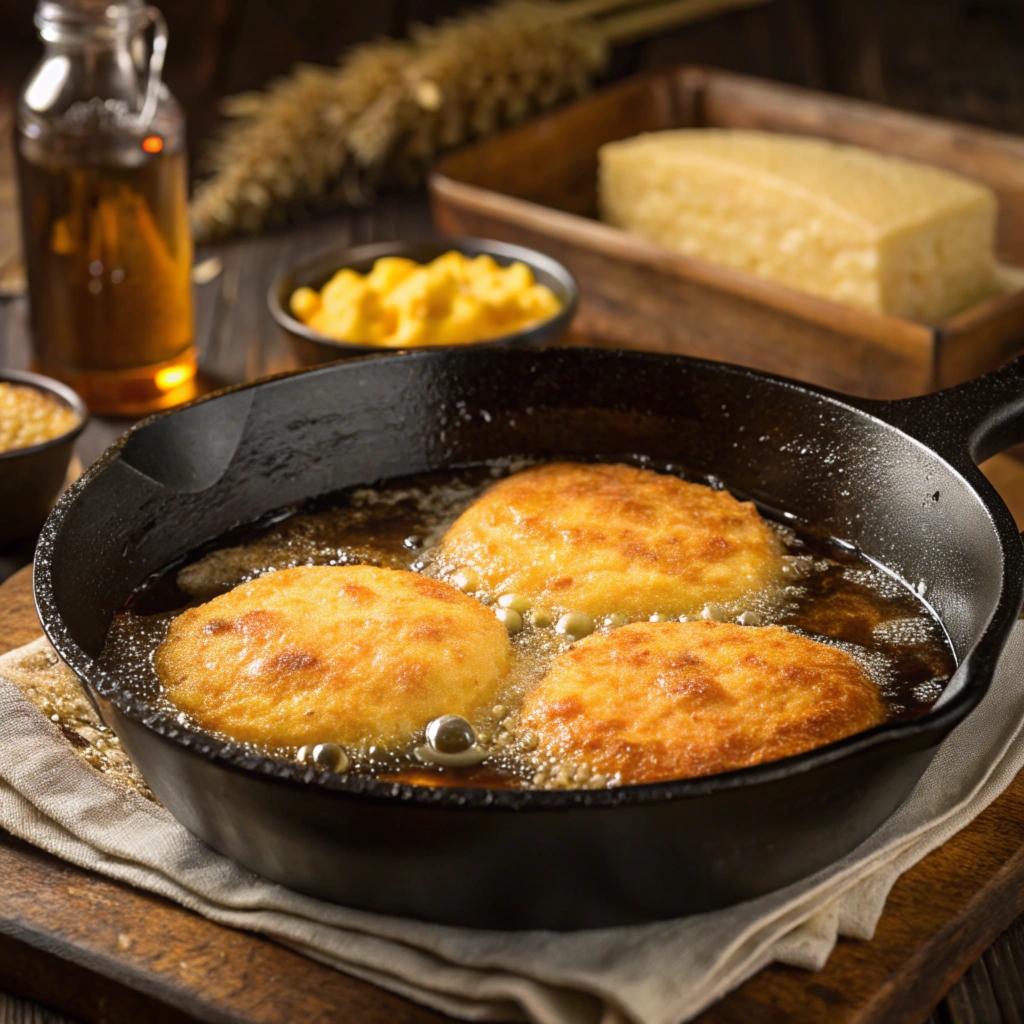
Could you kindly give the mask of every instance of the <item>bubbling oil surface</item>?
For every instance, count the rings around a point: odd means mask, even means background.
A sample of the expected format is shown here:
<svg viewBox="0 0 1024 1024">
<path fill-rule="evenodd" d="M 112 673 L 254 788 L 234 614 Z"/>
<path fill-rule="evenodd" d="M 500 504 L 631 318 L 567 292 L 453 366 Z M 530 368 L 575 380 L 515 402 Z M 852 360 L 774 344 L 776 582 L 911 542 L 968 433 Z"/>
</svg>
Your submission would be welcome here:
<svg viewBox="0 0 1024 1024">
<path fill-rule="evenodd" d="M 532 463 L 505 461 L 422 475 L 324 497 L 300 507 L 284 509 L 230 533 L 161 572 L 140 588 L 113 621 L 101 659 L 103 669 L 117 674 L 139 704 L 185 731 L 201 731 L 164 696 L 151 661 L 175 614 L 267 572 L 297 565 L 343 565 L 363 562 L 431 574 L 435 550 L 448 527 L 493 481 Z M 851 547 L 787 519 L 784 523 L 762 509 L 785 546 L 787 585 L 738 604 L 707 607 L 704 617 L 778 625 L 849 652 L 879 686 L 889 720 L 910 719 L 925 713 L 938 698 L 955 668 L 955 658 L 941 623 L 908 586 Z M 499 704 L 473 721 L 479 741 L 490 753 L 485 763 L 472 768 L 453 768 L 421 763 L 414 750 L 424 742 L 420 732 L 398 748 L 348 749 L 350 772 L 370 774 L 383 780 L 430 785 L 542 788 L 615 785 L 618 779 L 593 776 L 585 764 L 552 763 L 538 755 L 534 738 L 518 729 L 517 712 L 524 694 L 544 676 L 553 658 L 574 642 L 528 611 L 523 616 L 523 628 L 511 638 L 514 660 Z M 274 758 L 295 760 L 297 749 L 254 747 L 253 752 Z M 720 485 L 664 466 L 658 468 L 697 482 Z M 498 594 L 476 593 L 478 601 L 497 607 Z"/>
</svg>

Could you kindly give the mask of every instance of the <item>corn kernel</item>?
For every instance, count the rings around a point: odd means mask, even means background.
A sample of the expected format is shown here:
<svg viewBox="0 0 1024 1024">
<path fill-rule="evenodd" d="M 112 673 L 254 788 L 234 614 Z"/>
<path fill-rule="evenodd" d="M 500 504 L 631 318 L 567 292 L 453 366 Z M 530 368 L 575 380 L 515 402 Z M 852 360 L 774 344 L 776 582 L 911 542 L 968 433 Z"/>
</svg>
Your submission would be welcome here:
<svg viewBox="0 0 1024 1024">
<path fill-rule="evenodd" d="M 291 296 L 290 305 L 292 314 L 302 321 L 307 322 L 318 312 L 321 307 L 320 295 L 311 288 L 305 287 L 296 290 Z"/>
<path fill-rule="evenodd" d="M 397 257 L 382 257 L 375 261 L 373 268 L 367 278 L 367 283 L 371 289 L 380 294 L 391 291 L 417 269 L 418 265 L 413 260 Z"/>
</svg>

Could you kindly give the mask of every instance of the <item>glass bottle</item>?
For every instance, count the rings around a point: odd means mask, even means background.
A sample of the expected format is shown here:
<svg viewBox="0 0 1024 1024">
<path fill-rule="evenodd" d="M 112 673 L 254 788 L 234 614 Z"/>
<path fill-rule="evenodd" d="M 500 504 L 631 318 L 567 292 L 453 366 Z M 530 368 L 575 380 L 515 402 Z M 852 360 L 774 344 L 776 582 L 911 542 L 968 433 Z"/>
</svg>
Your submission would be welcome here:
<svg viewBox="0 0 1024 1024">
<path fill-rule="evenodd" d="M 35 367 L 74 386 L 94 412 L 135 416 L 192 397 L 196 365 L 190 273 L 192 252 L 187 210 L 187 176 L 183 113 L 161 80 L 167 33 L 161 13 L 137 0 L 40 0 L 34 19 L 46 49 L 19 96 L 16 140 L 24 246 L 30 293 Z"/>
</svg>

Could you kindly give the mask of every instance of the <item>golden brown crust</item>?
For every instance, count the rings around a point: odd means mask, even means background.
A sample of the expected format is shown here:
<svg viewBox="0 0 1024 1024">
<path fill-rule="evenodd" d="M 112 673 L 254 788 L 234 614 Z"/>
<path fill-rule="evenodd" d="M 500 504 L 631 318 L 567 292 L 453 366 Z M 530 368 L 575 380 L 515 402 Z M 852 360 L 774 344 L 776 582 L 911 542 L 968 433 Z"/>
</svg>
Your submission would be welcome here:
<svg viewBox="0 0 1024 1024">
<path fill-rule="evenodd" d="M 506 630 L 491 611 L 447 584 L 409 572 L 366 566 L 292 568 L 268 573 L 175 618 L 153 661 L 171 702 L 189 713 L 201 727 L 248 742 L 284 746 L 330 741 L 357 747 L 408 740 L 431 719 L 445 712 L 468 715 L 491 702 L 509 667 L 510 646 Z"/>
<path fill-rule="evenodd" d="M 554 611 L 582 611 L 594 617 L 615 613 L 643 619 L 657 612 L 672 616 L 697 612 L 708 602 L 731 603 L 776 583 L 780 577 L 782 548 L 779 540 L 751 503 L 738 501 L 731 494 L 655 472 L 617 464 L 556 463 L 525 470 L 497 483 L 459 517 L 445 536 L 438 555 L 438 570 L 446 579 L 470 568 L 478 574 L 482 588 L 493 594 L 519 593 Z"/>
<path fill-rule="evenodd" d="M 589 765 L 593 771 L 619 776 L 623 783 L 641 783 L 706 775 L 773 760 L 815 748 L 881 723 L 886 715 L 878 689 L 850 654 L 775 626 L 751 627 L 709 622 L 637 623 L 586 638 L 555 659 L 545 679 L 525 697 L 520 726 L 538 733 L 542 752 L 556 759 Z"/>
</svg>

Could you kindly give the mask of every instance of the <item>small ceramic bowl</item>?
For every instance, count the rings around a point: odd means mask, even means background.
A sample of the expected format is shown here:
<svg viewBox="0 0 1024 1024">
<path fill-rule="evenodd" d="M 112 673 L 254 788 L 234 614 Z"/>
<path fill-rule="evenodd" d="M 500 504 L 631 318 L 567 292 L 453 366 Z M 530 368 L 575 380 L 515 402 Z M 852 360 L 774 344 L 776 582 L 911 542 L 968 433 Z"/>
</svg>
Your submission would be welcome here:
<svg viewBox="0 0 1024 1024">
<path fill-rule="evenodd" d="M 580 290 L 572 274 L 559 262 L 541 253 L 524 247 L 495 241 L 461 238 L 386 242 L 354 248 L 342 248 L 324 253 L 282 274 L 269 289 L 268 303 L 271 314 L 286 335 L 293 353 L 303 366 L 314 365 L 351 356 L 402 350 L 378 345 L 338 341 L 314 331 L 290 314 L 290 297 L 299 287 L 309 287 L 319 291 L 340 269 L 349 268 L 360 273 L 368 273 L 377 259 L 388 256 L 405 257 L 419 263 L 426 263 L 447 252 L 455 250 L 469 257 L 488 254 L 502 267 L 518 261 L 529 266 L 538 282 L 549 287 L 561 304 L 559 311 L 549 319 L 525 329 L 471 344 L 475 345 L 535 345 L 553 342 L 566 332 L 576 312 Z"/>
<path fill-rule="evenodd" d="M 83 430 L 88 419 L 88 411 L 83 401 L 71 388 L 51 378 L 27 372 L 0 369 L 0 380 L 37 389 L 51 396 L 78 415 L 78 423 L 65 433 L 39 444 L 0 452 L 0 547 L 39 532 L 64 484 L 75 440 Z"/>
</svg>

